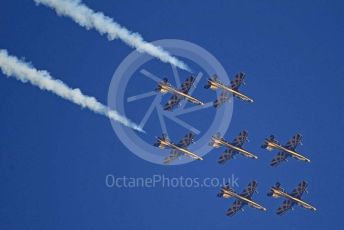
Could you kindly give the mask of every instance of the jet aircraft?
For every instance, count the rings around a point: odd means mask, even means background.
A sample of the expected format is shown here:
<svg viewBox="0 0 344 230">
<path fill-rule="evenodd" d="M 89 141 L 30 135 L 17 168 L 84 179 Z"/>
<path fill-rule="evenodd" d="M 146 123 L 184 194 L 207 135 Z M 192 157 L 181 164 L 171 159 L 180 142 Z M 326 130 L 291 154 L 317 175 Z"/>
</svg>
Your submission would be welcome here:
<svg viewBox="0 0 344 230">
<path fill-rule="evenodd" d="M 214 90 L 221 89 L 222 91 L 221 95 L 213 102 L 213 106 L 216 108 L 220 107 L 221 105 L 230 99 L 230 95 L 234 95 L 233 96 L 252 103 L 253 99 L 245 95 L 238 90 L 241 85 L 241 84 L 245 85 L 244 78 L 245 78 L 245 74 L 241 72 L 239 72 L 235 77 L 233 81 L 232 79 L 229 86 L 227 86 L 218 79 L 217 75 L 213 75 L 212 77 L 208 79 L 208 82 L 205 88 Z"/>
<path fill-rule="evenodd" d="M 253 181 L 248 184 L 248 185 L 243 191 L 242 193 L 236 193 L 233 189 L 229 187 L 229 184 L 227 184 L 221 188 L 220 192 L 216 195 L 219 197 L 228 198 L 236 198 L 236 199 L 232 205 L 228 210 L 225 215 L 232 216 L 240 210 L 244 211 L 243 206 L 248 205 L 252 207 L 260 210 L 264 211 L 268 210 L 266 208 L 257 203 L 252 200 L 252 196 L 254 192 L 258 192 L 256 191 L 257 185 L 257 181 Z"/>
<path fill-rule="evenodd" d="M 172 96 L 169 100 L 164 106 L 164 110 L 172 111 L 175 107 L 179 105 L 181 100 L 185 99 L 191 102 L 192 103 L 199 105 L 204 105 L 204 103 L 188 94 L 188 93 L 190 89 L 193 85 L 195 79 L 192 75 L 183 82 L 180 89 L 175 88 L 169 83 L 167 78 L 165 78 L 160 82 L 159 83 L 156 89 L 158 91 L 164 94 L 165 93 L 170 93 L 173 95 Z"/>
<path fill-rule="evenodd" d="M 220 133 L 218 133 L 212 136 L 211 143 L 210 141 L 209 145 L 215 148 L 219 148 L 222 146 L 226 147 L 226 148 L 225 152 L 221 155 L 218 161 L 218 163 L 223 164 L 228 160 L 232 159 L 235 155 L 239 153 L 247 157 L 255 159 L 259 158 L 255 155 L 242 148 L 243 144 L 248 141 L 248 132 L 244 130 L 240 132 L 238 136 L 231 142 L 226 141 L 225 139 L 221 137 Z"/>
<path fill-rule="evenodd" d="M 290 193 L 285 192 L 285 190 L 281 187 L 279 182 L 278 182 L 273 186 L 267 196 L 271 196 L 275 198 L 282 197 L 286 198 L 285 199 L 282 204 L 277 210 L 276 212 L 279 216 L 283 214 L 290 209 L 294 210 L 293 209 L 293 206 L 297 204 L 298 205 L 316 212 L 316 208 L 302 200 L 300 199 L 304 192 L 307 192 L 308 183 L 302 180 L 295 189 Z"/>
<path fill-rule="evenodd" d="M 168 138 L 166 134 L 162 134 L 162 137 L 157 137 L 157 140 L 155 144 L 154 142 L 154 146 L 158 147 L 161 149 L 170 148 L 171 150 L 170 155 L 165 158 L 163 162 L 166 164 L 168 164 L 174 160 L 184 155 L 197 160 L 203 160 L 203 158 L 194 153 L 187 149 L 187 148 L 190 144 L 194 142 L 194 134 L 190 132 L 190 133 L 186 134 L 184 138 L 177 144 L 174 143 Z"/>
<path fill-rule="evenodd" d="M 280 164 L 281 162 L 286 161 L 288 157 L 292 157 L 302 161 L 309 162 L 311 160 L 295 151 L 296 148 L 299 144 L 302 145 L 302 135 L 298 133 L 297 133 L 288 141 L 286 145 L 282 145 L 275 139 L 274 135 L 270 135 L 270 137 L 266 138 L 263 145 L 261 147 L 270 151 L 275 150 L 273 149 L 279 150 L 279 152 L 276 156 L 271 162 L 271 166 L 276 166 Z"/>
</svg>

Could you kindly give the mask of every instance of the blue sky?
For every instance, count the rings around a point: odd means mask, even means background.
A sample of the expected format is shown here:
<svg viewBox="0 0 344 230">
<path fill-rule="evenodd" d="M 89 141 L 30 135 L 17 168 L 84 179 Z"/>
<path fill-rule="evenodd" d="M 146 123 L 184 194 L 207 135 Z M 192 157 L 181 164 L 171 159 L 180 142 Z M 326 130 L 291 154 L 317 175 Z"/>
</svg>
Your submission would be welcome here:
<svg viewBox="0 0 344 230">
<path fill-rule="evenodd" d="M 222 64 L 230 76 L 241 70 L 247 73 L 247 85 L 242 89 L 255 99 L 253 105 L 235 100 L 233 118 L 227 136 L 230 140 L 243 129 L 249 130 L 250 142 L 245 147 L 260 156 L 257 161 L 239 157 L 222 167 L 215 162 L 222 150 L 215 150 L 208 154 L 203 162 L 195 162 L 181 166 L 167 167 L 146 162 L 133 154 L 118 140 L 108 120 L 48 93 L 0 74 L 1 121 L 0 142 L 0 229 L 126 229 L 130 228 L 153 229 L 190 229 L 251 228 L 255 226 L 264 226 L 268 229 L 277 228 L 282 229 L 343 229 L 341 210 L 344 202 L 342 178 L 344 111 L 343 103 L 344 71 L 342 61 L 344 33 L 343 28 L 343 4 L 339 1 L 286 1 L 282 2 L 262 1 L 220 1 L 200 3 L 196 1 L 117 1 L 94 1 L 88 0 L 84 2 L 95 10 L 103 12 L 131 30 L 142 34 L 147 41 L 170 38 L 186 40 L 199 45 L 211 52 Z M 110 81 L 116 68 L 132 49 L 120 41 L 109 42 L 95 31 L 87 31 L 66 18 L 56 16 L 55 12 L 43 6 L 38 7 L 31 1 L 12 0 L 2 4 L 0 8 L 1 48 L 32 63 L 39 69 L 46 69 L 55 77 L 106 103 Z M 259 193 L 253 197 L 269 210 L 265 213 L 249 208 L 230 219 L 224 213 L 233 201 L 216 198 L 217 188 L 140 188 L 132 189 L 106 188 L 104 179 L 109 173 L 117 176 L 142 177 L 163 174 L 169 177 L 225 177 L 234 174 L 239 178 L 240 191 L 252 179 L 257 179 Z M 304 135 L 304 145 L 298 149 L 313 160 L 309 165 L 292 159 L 277 168 L 270 167 L 269 163 L 275 153 L 270 153 L 260 148 L 263 139 L 272 133 L 282 142 L 286 142 L 296 131 Z M 309 193 L 303 197 L 319 209 L 316 213 L 300 208 L 281 217 L 275 215 L 275 209 L 283 202 L 266 196 L 269 187 L 279 180 L 288 191 L 294 188 L 301 179 L 309 182 Z M 140 117 L 140 111 L 129 115 L 136 122 Z M 204 118 L 193 119 L 195 126 L 203 124 Z M 167 67 L 160 63 L 157 73 Z M 176 131 L 173 136 L 177 138 L 183 135 Z"/>
</svg>

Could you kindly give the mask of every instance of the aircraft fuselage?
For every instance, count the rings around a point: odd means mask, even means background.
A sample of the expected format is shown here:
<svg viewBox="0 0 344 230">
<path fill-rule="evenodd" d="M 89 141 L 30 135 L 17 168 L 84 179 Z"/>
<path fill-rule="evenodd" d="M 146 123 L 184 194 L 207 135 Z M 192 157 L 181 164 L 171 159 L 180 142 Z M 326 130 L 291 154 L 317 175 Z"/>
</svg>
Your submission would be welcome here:
<svg viewBox="0 0 344 230">
<path fill-rule="evenodd" d="M 290 154 L 294 157 L 298 159 L 303 161 L 310 162 L 310 159 L 309 159 L 302 155 L 296 152 L 286 148 L 276 143 L 269 141 L 267 141 L 267 147 L 268 145 L 267 149 L 271 151 L 273 149 L 277 149 L 281 150 Z"/>
<path fill-rule="evenodd" d="M 185 98 L 189 101 L 195 104 L 202 105 L 204 105 L 204 103 L 197 99 L 189 95 L 178 90 L 167 84 L 160 84 L 160 92 L 165 93 L 170 92 L 170 93 L 179 95 Z"/>
<path fill-rule="evenodd" d="M 212 137 L 213 140 L 216 144 L 225 146 L 229 148 L 234 149 L 246 156 L 252 158 L 257 159 L 259 158 L 255 155 L 241 148 L 235 146 L 224 140 L 223 140 L 216 138 Z"/>
<path fill-rule="evenodd" d="M 309 204 L 305 202 L 300 199 L 294 197 L 285 192 L 280 190 L 281 189 L 272 188 L 273 196 L 274 197 L 279 197 L 281 196 L 293 201 L 307 209 L 312 209 L 310 210 L 316 211 L 316 208 Z"/>
<path fill-rule="evenodd" d="M 228 198 L 233 197 L 241 200 L 247 203 L 251 206 L 260 210 L 264 211 L 268 210 L 266 208 L 255 202 L 236 193 L 229 190 L 223 189 L 222 188 L 223 196 L 224 198 Z"/>
<path fill-rule="evenodd" d="M 210 82 L 210 88 L 214 90 L 218 89 L 219 88 L 220 88 L 224 90 L 228 91 L 234 94 L 243 100 L 251 102 L 251 103 L 254 102 L 251 98 L 237 91 L 230 88 L 219 82 L 213 80 L 209 80 Z"/>
<path fill-rule="evenodd" d="M 162 146 L 167 146 L 173 149 L 175 149 L 194 159 L 199 160 L 203 160 L 203 158 L 194 153 L 193 153 L 190 151 L 184 148 L 182 148 L 174 144 L 169 141 L 164 140 L 160 140 Z"/>
</svg>

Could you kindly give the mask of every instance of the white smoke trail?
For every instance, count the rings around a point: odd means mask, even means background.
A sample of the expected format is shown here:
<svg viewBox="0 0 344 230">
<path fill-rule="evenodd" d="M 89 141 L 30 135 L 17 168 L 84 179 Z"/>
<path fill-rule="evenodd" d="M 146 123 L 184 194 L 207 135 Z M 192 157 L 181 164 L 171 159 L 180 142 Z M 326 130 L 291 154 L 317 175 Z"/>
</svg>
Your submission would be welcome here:
<svg viewBox="0 0 344 230">
<path fill-rule="evenodd" d="M 94 29 L 98 31 L 101 35 L 106 34 L 110 41 L 119 38 L 128 45 L 137 49 L 138 52 L 144 52 L 159 59 L 164 62 L 172 64 L 180 68 L 185 70 L 190 71 L 189 67 L 183 62 L 172 56 L 166 51 L 161 48 L 147 42 L 143 40 L 142 36 L 140 34 L 131 32 L 117 23 L 113 21 L 113 19 L 105 15 L 101 12 L 95 12 L 79 0 L 33 0 L 38 4 L 43 4 L 55 10 L 57 14 L 69 17 L 81 26 L 87 29 Z"/>
<path fill-rule="evenodd" d="M 69 87 L 61 81 L 53 78 L 47 71 L 43 70 L 38 70 L 26 63 L 13 56 L 8 55 L 7 50 L 0 50 L 0 67 L 3 73 L 9 77 L 13 77 L 23 82 L 24 83 L 29 82 L 33 85 L 39 87 L 40 89 L 49 91 L 63 98 L 83 107 L 85 107 L 96 113 L 103 115 L 126 126 L 139 131 L 144 132 L 139 126 L 132 122 L 128 119 L 118 114 L 118 112 L 110 109 L 106 106 L 97 101 L 96 98 L 85 95 L 78 89 L 73 89 Z"/>
</svg>

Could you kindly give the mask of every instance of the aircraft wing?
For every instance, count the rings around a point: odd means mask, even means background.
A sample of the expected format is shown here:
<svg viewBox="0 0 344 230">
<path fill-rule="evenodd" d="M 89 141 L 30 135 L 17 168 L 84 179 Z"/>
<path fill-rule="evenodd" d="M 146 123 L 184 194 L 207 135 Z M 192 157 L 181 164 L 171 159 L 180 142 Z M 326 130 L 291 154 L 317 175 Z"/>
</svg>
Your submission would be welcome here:
<svg viewBox="0 0 344 230">
<path fill-rule="evenodd" d="M 278 208 L 276 212 L 278 215 L 282 215 L 283 214 L 290 209 L 291 209 L 292 205 L 293 205 L 293 201 L 292 201 L 288 199 L 287 199 L 283 201 L 282 205 Z"/>
<path fill-rule="evenodd" d="M 183 82 L 181 86 L 180 91 L 186 94 L 188 94 L 189 91 L 195 80 L 196 79 L 192 76 L 189 77 Z"/>
<path fill-rule="evenodd" d="M 302 137 L 302 135 L 298 133 L 294 135 L 287 143 L 284 147 L 291 150 L 295 150 L 297 146 L 301 143 Z"/>
<path fill-rule="evenodd" d="M 257 187 L 257 182 L 255 181 L 253 181 L 248 184 L 248 185 L 240 195 L 246 198 L 250 199 L 255 191 Z"/>
<path fill-rule="evenodd" d="M 178 146 L 182 148 L 186 148 L 188 146 L 192 143 L 193 143 L 194 139 L 193 141 L 195 135 L 194 134 L 190 132 L 191 133 L 187 133 L 183 139 L 178 143 Z"/>
<path fill-rule="evenodd" d="M 232 159 L 233 158 L 233 154 L 234 156 L 237 152 L 238 151 L 233 149 L 227 148 L 223 154 L 219 157 L 218 163 L 223 164 L 228 160 Z"/>
<path fill-rule="evenodd" d="M 213 102 L 213 106 L 216 108 L 220 107 L 222 104 L 229 100 L 230 96 L 230 93 L 227 91 L 222 91 L 222 92 L 218 98 Z"/>
<path fill-rule="evenodd" d="M 176 106 L 178 106 L 180 102 L 182 99 L 182 97 L 176 94 L 173 94 L 171 98 L 169 100 L 164 106 L 164 110 L 168 110 L 169 111 L 173 110 Z M 190 76 L 183 82 L 179 91 L 183 93 L 188 94 L 189 91 L 195 80 L 196 79 L 192 76 Z"/>
<path fill-rule="evenodd" d="M 169 111 L 173 110 L 174 107 L 178 106 L 181 100 L 181 97 L 176 94 L 173 94 L 171 98 L 169 100 L 164 106 L 164 110 L 168 110 Z"/>
<path fill-rule="evenodd" d="M 243 205 L 244 205 L 242 201 L 238 199 L 234 201 L 234 202 L 228 210 L 227 209 L 226 215 L 231 216 L 233 216 L 236 212 L 237 214 L 237 211 L 241 210 Z"/>
<path fill-rule="evenodd" d="M 235 138 L 231 144 L 237 147 L 241 148 L 243 144 L 247 141 L 248 136 L 248 132 L 244 130 L 245 131 L 241 131 L 237 137 Z"/>
<path fill-rule="evenodd" d="M 298 185 L 290 194 L 292 196 L 296 198 L 300 199 L 303 194 L 306 190 L 308 186 L 308 183 L 305 181 L 301 181 Z"/>
<path fill-rule="evenodd" d="M 280 164 L 282 162 L 286 160 L 286 158 L 290 155 L 283 151 L 280 151 L 273 159 L 270 164 L 272 166 L 276 166 Z"/>
<path fill-rule="evenodd" d="M 183 154 L 179 151 L 175 149 L 172 149 L 169 156 L 166 157 L 163 162 L 164 164 L 168 164 L 182 155 Z"/>
<path fill-rule="evenodd" d="M 237 74 L 236 75 L 235 77 L 232 81 L 231 79 L 230 86 L 232 89 L 237 91 L 240 86 L 243 82 L 245 77 L 245 74 L 241 72 Z"/>
</svg>

